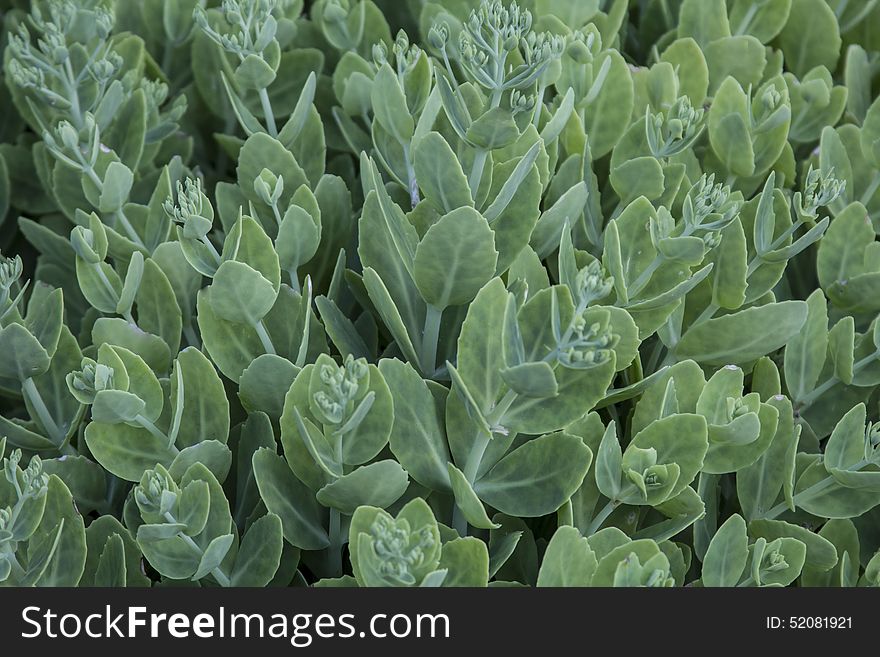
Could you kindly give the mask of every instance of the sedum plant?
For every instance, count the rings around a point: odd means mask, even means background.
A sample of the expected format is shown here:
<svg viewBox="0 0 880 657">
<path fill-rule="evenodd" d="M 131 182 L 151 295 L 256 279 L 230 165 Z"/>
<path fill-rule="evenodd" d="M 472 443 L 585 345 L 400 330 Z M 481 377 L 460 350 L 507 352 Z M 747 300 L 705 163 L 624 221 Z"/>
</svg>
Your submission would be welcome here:
<svg viewBox="0 0 880 657">
<path fill-rule="evenodd" d="M 422 3 L 379 0 L 0 0 L 3 53 L 0 152 L 0 584 L 14 586 L 448 586 L 880 586 L 880 294 L 880 102 L 876 98 L 880 4 L 801 0 L 430 0 Z"/>
</svg>

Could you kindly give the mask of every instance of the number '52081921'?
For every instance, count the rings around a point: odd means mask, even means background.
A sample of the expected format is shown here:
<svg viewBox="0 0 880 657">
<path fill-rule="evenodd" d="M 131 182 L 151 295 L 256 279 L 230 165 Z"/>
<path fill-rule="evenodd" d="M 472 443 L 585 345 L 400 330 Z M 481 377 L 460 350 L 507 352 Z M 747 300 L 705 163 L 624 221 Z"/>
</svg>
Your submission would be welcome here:
<svg viewBox="0 0 880 657">
<path fill-rule="evenodd" d="M 833 616 L 829 617 L 817 616 L 792 616 L 787 618 L 775 616 L 768 616 L 766 619 L 766 629 L 852 629 L 852 617 L 844 616 Z"/>
</svg>

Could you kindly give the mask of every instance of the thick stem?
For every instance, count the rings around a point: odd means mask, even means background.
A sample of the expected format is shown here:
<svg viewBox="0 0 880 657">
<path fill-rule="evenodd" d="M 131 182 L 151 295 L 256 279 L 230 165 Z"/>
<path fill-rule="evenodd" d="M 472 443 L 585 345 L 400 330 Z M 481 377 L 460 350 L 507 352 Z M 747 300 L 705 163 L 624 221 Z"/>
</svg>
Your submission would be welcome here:
<svg viewBox="0 0 880 657">
<path fill-rule="evenodd" d="M 772 242 L 767 251 L 772 251 L 780 247 L 785 241 L 787 239 L 795 234 L 800 227 L 804 224 L 803 220 L 798 219 L 781 235 Z M 749 262 L 747 269 L 747 277 L 750 277 L 753 272 L 766 261 L 759 254 Z"/>
<path fill-rule="evenodd" d="M 463 473 L 470 484 L 474 483 L 485 453 L 490 441 L 490 435 L 480 432 L 476 437 L 466 461 Z"/>
<path fill-rule="evenodd" d="M 191 323 L 187 322 L 183 325 L 183 333 L 187 341 L 188 345 L 200 349 L 201 347 L 201 342 L 198 336 L 194 327 Z"/>
<path fill-rule="evenodd" d="M 151 421 L 147 418 L 141 415 L 137 415 L 134 420 L 137 424 L 148 431 L 154 436 L 161 441 L 171 450 L 176 454 L 178 451 L 174 444 L 174 442 Z"/>
<path fill-rule="evenodd" d="M 470 484 L 474 483 L 487 448 L 491 439 L 490 435 L 481 432 L 476 435 L 469 454 L 464 465 L 463 473 Z M 467 536 L 468 532 L 468 524 L 460 507 L 457 504 L 454 508 L 452 524 L 454 529 L 463 537 Z"/>
<path fill-rule="evenodd" d="M 140 248 L 146 250 L 146 246 L 145 245 L 122 210 L 115 211 L 114 215 L 117 221 L 123 228 L 128 238 Z"/>
<path fill-rule="evenodd" d="M 65 59 L 65 70 L 68 80 L 68 90 L 71 96 L 68 99 L 71 104 L 70 112 L 73 124 L 78 130 L 82 129 L 84 124 L 76 82 L 77 78 L 74 74 L 70 58 Z"/>
<path fill-rule="evenodd" d="M 537 130 L 539 127 L 539 123 L 543 108 L 543 100 L 546 87 L 543 83 L 540 83 L 535 98 L 536 100 L 531 123 Z"/>
<path fill-rule="evenodd" d="M 793 496 L 792 500 L 796 509 L 798 504 L 807 501 L 836 483 L 835 479 L 830 475 Z M 773 507 L 763 515 L 763 519 L 774 519 L 786 511 L 791 510 L 787 502 L 782 502 Z M 851 471 L 858 471 L 870 462 L 864 459 L 847 469 Z"/>
<path fill-rule="evenodd" d="M 665 256 L 658 253 L 649 265 L 640 275 L 628 290 L 629 297 L 634 300 L 640 294 L 650 281 L 653 275 L 666 260 Z M 681 237 L 687 237 L 691 235 L 697 227 L 687 226 L 682 232 Z"/>
<path fill-rule="evenodd" d="M 112 213 L 116 220 L 122 227 L 128 238 L 141 249 L 146 251 L 146 246 L 136 232 L 125 214 L 120 209 Z M 99 191 L 99 193 L 103 191 L 103 182 L 89 163 L 82 161 L 80 165 L 82 171 L 93 183 Z"/>
<path fill-rule="evenodd" d="M 481 179 L 488 153 L 485 149 L 478 149 L 474 157 L 473 165 L 468 180 L 472 198 L 476 199 L 478 192 Z"/>
<path fill-rule="evenodd" d="M 222 260 L 221 256 L 214 245 L 208 237 L 207 235 L 200 239 L 201 241 L 208 249 L 215 261 L 218 266 L 221 264 Z"/>
<path fill-rule="evenodd" d="M 22 389 L 23 393 L 30 402 L 34 409 L 40 422 L 48 433 L 51 440 L 60 448 L 65 439 L 65 432 L 63 432 L 55 421 L 34 383 L 32 378 L 28 377 L 22 381 Z"/>
<path fill-rule="evenodd" d="M 408 189 L 410 197 L 411 206 L 414 208 L 420 201 L 420 195 L 410 151 L 410 145 L 407 143 L 402 144 L 404 159 L 408 180 Z"/>
<path fill-rule="evenodd" d="M 808 408 L 820 398 L 823 394 L 842 381 L 835 375 L 829 378 L 800 400 L 797 406 L 798 411 L 802 411 Z M 867 356 L 859 360 L 853 366 L 853 374 L 855 374 L 871 363 L 877 360 L 880 355 L 880 349 Z"/>
<path fill-rule="evenodd" d="M 99 191 L 99 192 L 103 192 L 103 182 L 97 174 L 92 166 L 86 163 L 81 165 L 82 172 L 86 174 L 89 179 L 93 182 Z"/>
<path fill-rule="evenodd" d="M 97 262 L 99 263 L 93 263 L 92 266 L 102 283 L 104 287 L 114 299 L 117 304 L 119 300 L 119 294 L 110 282 L 102 268 L 103 263 Z"/>
<path fill-rule="evenodd" d="M 621 502 L 614 500 L 609 500 L 608 502 L 594 518 L 588 527 L 586 532 L 586 536 L 590 536 L 596 533 L 604 522 L 621 503 Z"/>
<path fill-rule="evenodd" d="M 20 564 L 14 552 L 11 551 L 6 553 L 5 559 L 7 560 L 11 567 L 11 572 L 17 581 L 22 582 L 26 575 L 26 571 Z"/>
<path fill-rule="evenodd" d="M 658 338 L 651 353 L 648 363 L 647 368 L 652 374 L 657 371 L 661 356 L 666 346 L 663 341 Z"/>
<path fill-rule="evenodd" d="M 330 543 L 329 558 L 332 570 L 333 576 L 340 576 L 343 574 L 342 563 L 342 537 L 340 532 L 341 524 L 340 512 L 337 509 L 330 507 L 330 520 L 329 527 Z"/>
<path fill-rule="evenodd" d="M 650 280 L 653 275 L 665 260 L 663 257 L 658 255 L 649 265 L 636 280 L 628 291 L 631 298 L 636 298 L 643 290 Z"/>
<path fill-rule="evenodd" d="M 422 337 L 421 351 L 422 369 L 423 373 L 427 375 L 432 375 L 436 368 L 436 360 L 442 314 L 443 310 L 429 304 L 427 307 L 424 327 Z"/>
<path fill-rule="evenodd" d="M 870 202 L 880 185 L 880 173 L 875 173 L 870 184 L 860 198 L 860 202 L 864 205 L 866 205 Z"/>
<path fill-rule="evenodd" d="M 720 307 L 714 303 L 710 303 L 691 325 L 691 328 L 708 320 L 712 319 Z"/>
<path fill-rule="evenodd" d="M 104 506 L 106 510 L 103 515 L 113 514 L 119 503 L 120 492 L 124 494 L 127 491 L 122 487 L 123 481 L 114 475 L 110 475 L 110 479 L 106 494 L 106 501 Z"/>
<path fill-rule="evenodd" d="M 228 575 L 218 566 L 210 572 L 220 586 L 227 587 L 231 586 L 231 581 Z M 180 531 L 179 535 L 189 547 L 200 555 L 204 555 L 204 551 L 198 546 L 192 538 Z M 178 524 L 178 520 L 169 512 L 164 514 L 165 519 L 170 523 L 174 524 Z"/>
<path fill-rule="evenodd" d="M 280 229 L 283 219 L 280 213 L 277 203 L 272 203 L 271 206 L 276 223 Z"/>
<path fill-rule="evenodd" d="M 301 293 L 301 288 L 298 277 L 297 272 L 297 268 L 295 267 L 289 270 L 288 273 L 290 280 L 290 285 L 292 290 L 298 293 Z"/>
<path fill-rule="evenodd" d="M 660 0 L 660 6 L 663 14 L 664 22 L 667 30 L 673 28 L 676 24 L 675 20 L 674 15 L 671 10 L 667 0 Z"/>
<path fill-rule="evenodd" d="M 834 482 L 834 478 L 829 476 L 798 494 L 792 497 L 796 508 L 798 503 L 809 499 L 815 495 L 831 486 Z M 787 502 L 783 502 L 773 507 L 763 515 L 763 519 L 774 519 L 786 511 L 791 510 Z"/>
<path fill-rule="evenodd" d="M 461 537 L 466 537 L 468 534 L 468 524 L 460 507 L 456 504 L 453 509 L 452 526 Z"/>
<path fill-rule="evenodd" d="M 273 112 L 267 90 L 264 88 L 259 90 L 259 96 L 267 126 L 268 133 L 273 137 L 277 137 L 278 133 Z"/>
<path fill-rule="evenodd" d="M 749 27 L 758 10 L 759 6 L 753 3 L 748 9 L 739 25 L 734 33 L 737 36 L 746 34 Z"/>
<path fill-rule="evenodd" d="M 475 482 L 487 448 L 492 438 L 491 434 L 479 432 L 475 437 L 470 451 L 464 465 L 463 473 L 470 485 Z M 509 389 L 495 407 L 492 413 L 486 417 L 486 421 L 492 431 L 498 425 L 518 397 L 518 393 Z M 456 504 L 453 514 L 453 526 L 461 536 L 467 536 L 467 523 L 460 508 Z"/>
<path fill-rule="evenodd" d="M 265 351 L 269 354 L 275 355 L 277 353 L 269 335 L 262 320 L 258 320 L 253 326 L 262 344 Z"/>
<path fill-rule="evenodd" d="M 486 149 L 477 149 L 475 154 L 472 168 L 468 180 L 472 198 L 476 201 L 488 153 Z M 494 90 L 490 99 L 490 110 L 499 107 L 503 91 L 500 86 L 501 82 L 498 80 L 498 87 Z"/>
<path fill-rule="evenodd" d="M 170 81 L 169 69 L 170 70 L 174 52 L 177 45 L 176 42 L 169 39 L 165 44 L 161 65 L 162 72 L 165 73 Z"/>
</svg>

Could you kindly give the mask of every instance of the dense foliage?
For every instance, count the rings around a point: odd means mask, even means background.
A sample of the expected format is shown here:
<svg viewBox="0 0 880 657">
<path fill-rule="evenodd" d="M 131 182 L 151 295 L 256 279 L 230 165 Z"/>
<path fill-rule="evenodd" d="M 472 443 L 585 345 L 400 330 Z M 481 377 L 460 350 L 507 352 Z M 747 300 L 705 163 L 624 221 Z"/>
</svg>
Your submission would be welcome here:
<svg viewBox="0 0 880 657">
<path fill-rule="evenodd" d="M 97 0 L 3 0 L 3 81 L 0 92 L 0 448 L 0 581 L 10 585 L 633 586 L 879 585 L 880 576 L 880 321 L 880 102 L 873 102 L 880 44 L 880 2 L 871 0 L 522 0 L 520 4 L 473 0 Z"/>
</svg>

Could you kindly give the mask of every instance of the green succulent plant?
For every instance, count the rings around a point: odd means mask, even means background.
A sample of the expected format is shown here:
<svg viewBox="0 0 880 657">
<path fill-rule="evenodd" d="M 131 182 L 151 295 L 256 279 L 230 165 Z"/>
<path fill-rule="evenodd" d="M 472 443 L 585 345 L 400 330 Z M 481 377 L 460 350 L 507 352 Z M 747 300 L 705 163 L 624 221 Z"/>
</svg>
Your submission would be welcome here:
<svg viewBox="0 0 880 657">
<path fill-rule="evenodd" d="M 0 166 L 0 584 L 18 586 L 646 586 L 880 586 L 880 406 L 880 102 L 875 97 L 880 58 L 880 4 L 805 0 L 429 0 L 421 3 L 359 0 L 15 0 L 0 3 L 3 12 Z"/>
</svg>

